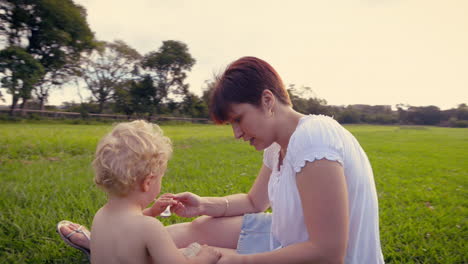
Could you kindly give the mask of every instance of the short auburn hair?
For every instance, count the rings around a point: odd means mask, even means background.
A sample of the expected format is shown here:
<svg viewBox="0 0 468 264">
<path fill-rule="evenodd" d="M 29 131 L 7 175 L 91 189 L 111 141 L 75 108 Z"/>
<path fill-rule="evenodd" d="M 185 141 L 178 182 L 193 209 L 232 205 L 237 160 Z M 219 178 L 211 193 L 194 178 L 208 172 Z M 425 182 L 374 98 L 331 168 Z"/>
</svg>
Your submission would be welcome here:
<svg viewBox="0 0 468 264">
<path fill-rule="evenodd" d="M 216 78 L 214 89 L 211 94 L 210 107 L 210 115 L 214 122 L 218 124 L 224 123 L 228 121 L 231 104 L 248 103 L 258 107 L 261 103 L 261 97 L 264 90 L 270 90 L 281 104 L 291 105 L 291 101 L 280 76 L 272 66 L 266 62 L 256 57 L 242 57 L 229 65 L 222 75 Z"/>
<path fill-rule="evenodd" d="M 94 181 L 96 185 L 108 193 L 119 196 L 125 196 L 134 188 L 136 183 L 142 180 L 148 175 L 153 174 L 153 175 L 162 176 L 166 169 L 168 161 L 172 153 L 172 145 L 170 139 L 164 136 L 162 131 L 157 125 L 141 120 L 136 121 L 120 123 L 115 126 L 112 131 L 102 138 L 97 147 L 94 160 L 92 164 L 94 168 L 95 174 Z"/>
</svg>

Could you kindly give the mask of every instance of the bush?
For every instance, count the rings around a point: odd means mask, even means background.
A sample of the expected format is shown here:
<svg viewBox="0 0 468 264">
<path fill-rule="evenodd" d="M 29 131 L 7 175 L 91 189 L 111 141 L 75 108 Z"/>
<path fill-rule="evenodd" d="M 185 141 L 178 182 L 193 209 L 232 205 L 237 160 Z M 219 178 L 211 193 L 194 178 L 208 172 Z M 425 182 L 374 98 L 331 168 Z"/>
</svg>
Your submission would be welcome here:
<svg viewBox="0 0 468 264">
<path fill-rule="evenodd" d="M 468 126 L 468 120 L 458 120 L 457 118 L 453 117 L 449 119 L 448 125 L 451 127 L 463 128 L 467 128 Z"/>
<path fill-rule="evenodd" d="M 11 116 L 8 114 L 2 114 L 4 113 L 0 114 L 0 121 L 17 122 L 18 122 L 22 119 L 19 117 L 15 116 Z"/>
<path fill-rule="evenodd" d="M 27 117 L 27 119 L 32 120 L 41 120 L 45 119 L 39 114 L 35 113 L 29 113 Z"/>
</svg>

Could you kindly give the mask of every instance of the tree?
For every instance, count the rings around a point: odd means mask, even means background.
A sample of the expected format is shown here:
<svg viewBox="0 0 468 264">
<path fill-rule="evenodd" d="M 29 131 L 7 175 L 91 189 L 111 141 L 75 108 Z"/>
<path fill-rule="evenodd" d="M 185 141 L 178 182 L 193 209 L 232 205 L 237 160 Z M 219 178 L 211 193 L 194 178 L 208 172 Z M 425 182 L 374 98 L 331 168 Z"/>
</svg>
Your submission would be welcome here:
<svg viewBox="0 0 468 264">
<path fill-rule="evenodd" d="M 202 96 L 201 98 L 206 107 L 206 108 L 208 112 L 211 102 L 211 100 L 212 94 L 215 88 L 216 83 L 216 79 L 212 80 L 205 80 L 205 84 L 206 86 L 207 87 L 203 88 Z M 208 117 L 208 114 L 207 115 Z"/>
<path fill-rule="evenodd" d="M 398 117 L 399 123 L 404 124 L 408 123 L 408 109 L 412 106 L 405 104 L 400 103 L 396 105 L 398 114 Z"/>
<path fill-rule="evenodd" d="M 191 70 L 196 61 L 189 53 L 187 45 L 179 41 L 171 40 L 163 41 L 163 44 L 158 51 L 151 52 L 144 56 L 141 64 L 144 69 L 147 70 L 155 84 L 154 86 L 157 91 L 154 97 L 154 103 L 158 112 L 160 111 L 160 104 L 167 98 L 169 94 L 173 93 L 177 95 L 187 95 L 189 85 L 184 83 L 185 79 L 187 76 L 186 72 Z"/>
<path fill-rule="evenodd" d="M 194 94 L 190 92 L 184 97 L 184 98 L 181 105 L 182 105 L 182 112 L 186 115 L 194 117 L 208 117 L 208 108 L 203 99 Z"/>
<path fill-rule="evenodd" d="M 421 107 L 420 110 L 420 115 L 424 125 L 436 125 L 440 123 L 441 119 L 441 112 L 439 107 L 435 106 L 427 106 L 425 107 Z"/>
<path fill-rule="evenodd" d="M 77 67 L 82 52 L 91 50 L 95 47 L 94 36 L 87 23 L 85 9 L 71 0 L 0 0 L 0 36 L 8 45 L 21 47 L 42 65 L 45 73 L 31 85 L 36 89 L 36 94 L 41 102 L 42 108 L 51 88 L 59 86 L 68 80 L 67 76 L 74 73 L 73 69 Z"/>
<path fill-rule="evenodd" d="M 135 113 L 140 115 L 144 115 L 148 114 L 149 121 L 153 115 L 154 109 L 153 98 L 156 91 L 151 76 L 145 74 L 141 79 L 137 80 L 129 80 L 117 86 L 115 90 L 113 98 L 115 103 L 115 110 L 118 112 L 122 112 L 126 114 L 128 118 Z"/>
<path fill-rule="evenodd" d="M 81 76 L 87 85 L 93 96 L 99 104 L 99 112 L 101 113 L 106 102 L 114 97 L 115 91 L 120 85 L 133 78 L 135 73 L 137 64 L 142 56 L 135 50 L 124 42 L 120 40 L 117 40 L 111 43 L 102 42 L 100 47 L 85 58 L 82 65 Z"/>
<path fill-rule="evenodd" d="M 23 100 L 23 107 L 27 99 L 31 98 L 31 92 L 34 84 L 43 76 L 44 72 L 42 65 L 23 49 L 19 47 L 10 47 L 0 51 L 0 60 L 1 86 L 7 89 L 7 92 L 12 95 L 12 103 L 10 109 L 10 115 L 13 115 L 13 111 L 21 97 Z"/>
<path fill-rule="evenodd" d="M 468 120 L 468 106 L 464 103 L 460 104 L 459 104 L 457 109 L 456 110 L 456 116 L 458 120 Z"/>
<path fill-rule="evenodd" d="M 135 110 L 132 104 L 133 102 L 131 94 L 131 89 L 134 85 L 134 81 L 133 80 L 129 80 L 120 84 L 115 87 L 114 95 L 113 99 L 115 103 L 114 106 L 114 110 L 117 112 L 122 112 L 126 114 L 128 118 L 129 119 L 131 115 L 135 112 Z"/>
<path fill-rule="evenodd" d="M 327 105 L 327 101 L 324 99 L 317 98 L 311 88 L 303 85 L 300 89 L 295 88 L 295 84 L 290 84 L 287 90 L 291 101 L 295 110 L 302 113 L 309 114 L 328 114 Z"/>
<path fill-rule="evenodd" d="M 338 122 L 343 123 L 357 123 L 361 122 L 360 115 L 359 111 L 356 110 L 349 106 L 347 107 L 342 109 L 342 110 L 338 116 L 336 118 Z"/>
<path fill-rule="evenodd" d="M 438 125 L 442 118 L 442 114 L 439 108 L 436 106 L 414 107 L 412 106 L 408 108 L 407 115 L 407 121 L 412 124 L 425 125 Z"/>
<path fill-rule="evenodd" d="M 148 113 L 148 120 L 151 120 L 152 116 L 153 116 L 155 103 L 156 98 L 159 98 L 158 91 L 154 85 L 153 81 L 150 75 L 145 75 L 141 80 L 137 81 L 133 81 L 130 89 L 131 103 L 134 112 L 142 114 Z"/>
</svg>

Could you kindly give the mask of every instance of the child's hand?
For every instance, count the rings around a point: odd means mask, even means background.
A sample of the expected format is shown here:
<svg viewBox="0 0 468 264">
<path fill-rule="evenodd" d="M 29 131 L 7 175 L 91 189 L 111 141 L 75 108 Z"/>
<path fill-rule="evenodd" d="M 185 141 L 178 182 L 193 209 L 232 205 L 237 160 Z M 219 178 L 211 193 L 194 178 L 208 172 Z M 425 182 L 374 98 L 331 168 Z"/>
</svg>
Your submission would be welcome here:
<svg viewBox="0 0 468 264">
<path fill-rule="evenodd" d="M 171 194 L 165 194 L 156 199 L 155 202 L 152 207 L 145 209 L 143 212 L 144 215 L 152 216 L 153 217 L 158 216 L 165 210 L 167 206 L 173 206 L 177 205 L 178 202 L 172 198 L 174 196 Z"/>
<path fill-rule="evenodd" d="M 155 202 L 151 209 L 152 209 L 155 214 L 156 215 L 160 215 L 168 206 L 172 206 L 170 207 L 177 205 L 178 202 L 172 198 L 172 194 L 165 194 L 156 199 Z"/>
<path fill-rule="evenodd" d="M 203 262 L 201 263 L 215 264 L 220 259 L 221 255 L 221 254 L 219 251 L 212 247 L 206 246 L 208 245 L 203 245 L 200 251 L 196 257 L 200 259 Z"/>
</svg>

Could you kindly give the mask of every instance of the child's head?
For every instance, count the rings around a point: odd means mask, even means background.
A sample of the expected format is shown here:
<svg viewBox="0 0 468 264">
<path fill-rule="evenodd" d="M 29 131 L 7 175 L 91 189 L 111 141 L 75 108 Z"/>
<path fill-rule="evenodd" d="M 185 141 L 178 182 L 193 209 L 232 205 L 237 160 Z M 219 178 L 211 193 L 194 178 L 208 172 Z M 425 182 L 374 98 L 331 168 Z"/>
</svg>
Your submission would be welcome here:
<svg viewBox="0 0 468 264">
<path fill-rule="evenodd" d="M 160 178 L 164 174 L 167 164 L 172 152 L 172 147 L 170 139 L 164 136 L 162 131 L 159 126 L 139 120 L 131 122 L 117 124 L 109 134 L 102 138 L 97 147 L 93 164 L 95 172 L 94 182 L 109 194 L 119 196 L 125 196 L 132 190 L 148 175 L 155 175 Z"/>
</svg>

